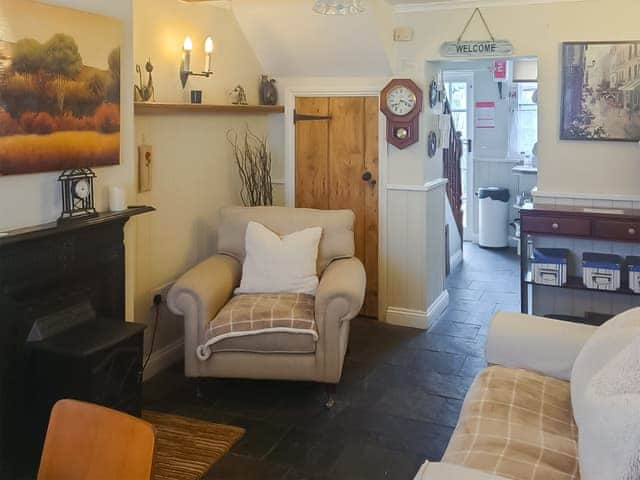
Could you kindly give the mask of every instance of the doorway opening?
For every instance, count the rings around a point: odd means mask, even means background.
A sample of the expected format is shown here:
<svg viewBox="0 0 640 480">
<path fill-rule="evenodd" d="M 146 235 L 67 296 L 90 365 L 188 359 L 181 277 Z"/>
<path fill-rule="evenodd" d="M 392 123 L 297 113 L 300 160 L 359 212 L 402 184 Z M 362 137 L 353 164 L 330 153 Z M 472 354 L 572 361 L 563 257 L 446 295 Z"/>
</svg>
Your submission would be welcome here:
<svg viewBox="0 0 640 480">
<path fill-rule="evenodd" d="M 491 248 L 517 248 L 519 244 L 519 209 L 532 201 L 531 193 L 537 182 L 538 98 L 538 63 L 536 57 L 515 57 L 502 59 L 477 59 L 431 62 L 443 97 L 443 113 L 450 114 L 452 135 L 457 138 L 457 158 L 449 159 L 444 153 L 445 163 L 453 161 L 455 171 L 459 177 L 459 193 L 452 188 L 450 199 L 451 218 L 461 217 L 459 229 L 448 221 L 451 238 L 459 230 L 459 240 Z M 462 258 L 453 238 L 448 245 L 453 270 Z M 483 210 L 483 206 L 491 205 L 499 198 L 506 204 L 496 211 Z M 499 194 L 492 190 L 487 192 L 488 187 L 498 189 Z M 484 198 L 491 198 L 490 202 L 483 203 Z"/>
<path fill-rule="evenodd" d="M 431 62 L 427 69 L 436 78 L 442 98 L 442 111 L 438 105 L 434 113 L 441 117 L 435 124 L 449 136 L 441 139 L 444 176 L 449 180 L 446 218 L 449 231 L 450 274 L 446 281 L 450 301 L 447 311 L 432 328 L 432 332 L 473 340 L 487 334 L 490 320 L 497 310 L 520 312 L 519 261 L 518 257 L 520 208 L 532 200 L 532 191 L 537 182 L 538 98 L 538 59 L 531 57 L 514 57 L 501 59 L 477 59 Z M 478 359 L 478 365 L 484 365 L 484 359 Z"/>
<path fill-rule="evenodd" d="M 473 85 L 474 75 L 473 71 L 444 70 L 443 74 L 444 90 L 455 130 L 461 143 L 462 148 L 460 157 L 461 205 L 463 236 L 464 241 L 473 241 L 471 225 L 473 225 L 473 209 L 469 208 L 469 193 L 473 186 L 473 144 L 474 124 Z"/>
</svg>

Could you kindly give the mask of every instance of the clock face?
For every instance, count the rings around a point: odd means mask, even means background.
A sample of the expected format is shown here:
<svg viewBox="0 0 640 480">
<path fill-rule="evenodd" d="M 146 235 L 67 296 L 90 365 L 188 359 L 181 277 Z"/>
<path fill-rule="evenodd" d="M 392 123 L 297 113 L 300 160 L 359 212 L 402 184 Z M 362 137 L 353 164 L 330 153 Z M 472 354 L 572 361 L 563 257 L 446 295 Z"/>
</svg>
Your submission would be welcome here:
<svg viewBox="0 0 640 480">
<path fill-rule="evenodd" d="M 80 179 L 73 184 L 73 195 L 77 198 L 85 200 L 89 196 L 90 192 L 90 188 L 88 180 L 84 179 Z"/>
<path fill-rule="evenodd" d="M 387 106 L 394 115 L 400 116 L 404 116 L 413 111 L 417 103 L 416 95 L 411 90 L 404 86 L 399 86 L 392 89 L 387 96 Z"/>
</svg>

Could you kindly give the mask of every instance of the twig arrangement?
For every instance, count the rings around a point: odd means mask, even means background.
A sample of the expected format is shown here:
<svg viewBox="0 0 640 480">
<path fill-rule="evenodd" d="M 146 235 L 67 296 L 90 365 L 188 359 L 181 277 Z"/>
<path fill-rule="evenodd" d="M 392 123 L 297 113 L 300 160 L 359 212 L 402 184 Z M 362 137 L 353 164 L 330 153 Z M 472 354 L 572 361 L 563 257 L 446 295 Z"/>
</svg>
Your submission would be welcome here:
<svg viewBox="0 0 640 480">
<path fill-rule="evenodd" d="M 227 138 L 232 147 L 241 180 L 241 188 L 240 195 L 244 206 L 269 206 L 273 204 L 273 190 L 271 176 L 272 157 L 266 138 L 255 135 L 247 126 L 243 132 L 239 133 L 234 130 L 227 131 Z"/>
</svg>

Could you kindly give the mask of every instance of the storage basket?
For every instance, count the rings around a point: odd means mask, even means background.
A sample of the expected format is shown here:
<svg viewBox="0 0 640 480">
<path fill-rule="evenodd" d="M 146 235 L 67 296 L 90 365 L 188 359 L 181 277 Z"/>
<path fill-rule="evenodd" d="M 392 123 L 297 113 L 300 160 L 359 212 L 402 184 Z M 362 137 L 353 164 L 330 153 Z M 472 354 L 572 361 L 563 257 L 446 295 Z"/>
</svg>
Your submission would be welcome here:
<svg viewBox="0 0 640 480">
<path fill-rule="evenodd" d="M 628 271 L 628 275 L 629 287 L 635 294 L 640 294 L 640 257 L 635 256 L 627 257 L 626 262 Z"/>
<path fill-rule="evenodd" d="M 565 249 L 543 248 L 536 248 L 533 253 L 532 266 L 532 279 L 534 283 L 543 285 L 558 286 L 564 286 L 567 282 L 567 274 L 569 258 L 569 250 Z"/>
<path fill-rule="evenodd" d="M 584 253 L 582 262 L 583 270 L 583 283 L 587 288 L 599 290 L 615 291 L 619 289 L 621 285 L 622 258 L 618 255 L 593 253 Z"/>
</svg>

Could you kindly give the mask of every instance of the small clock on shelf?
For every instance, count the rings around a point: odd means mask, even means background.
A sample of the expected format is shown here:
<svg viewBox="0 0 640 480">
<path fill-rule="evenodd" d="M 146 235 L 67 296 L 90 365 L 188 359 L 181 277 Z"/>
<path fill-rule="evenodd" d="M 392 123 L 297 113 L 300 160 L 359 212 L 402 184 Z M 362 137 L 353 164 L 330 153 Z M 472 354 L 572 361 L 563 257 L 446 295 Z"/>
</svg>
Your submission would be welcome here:
<svg viewBox="0 0 640 480">
<path fill-rule="evenodd" d="M 84 218 L 97 215 L 94 205 L 94 187 L 93 182 L 96 175 L 90 168 L 77 168 L 70 170 L 66 170 L 59 176 L 58 181 L 60 182 L 62 195 L 62 211 L 59 222 L 80 218 Z"/>
<path fill-rule="evenodd" d="M 399 149 L 403 149 L 415 143 L 419 140 L 419 116 L 422 111 L 423 105 L 423 94 L 421 89 L 410 79 L 394 79 L 381 91 L 381 110 L 387 118 L 387 141 Z"/>
</svg>

